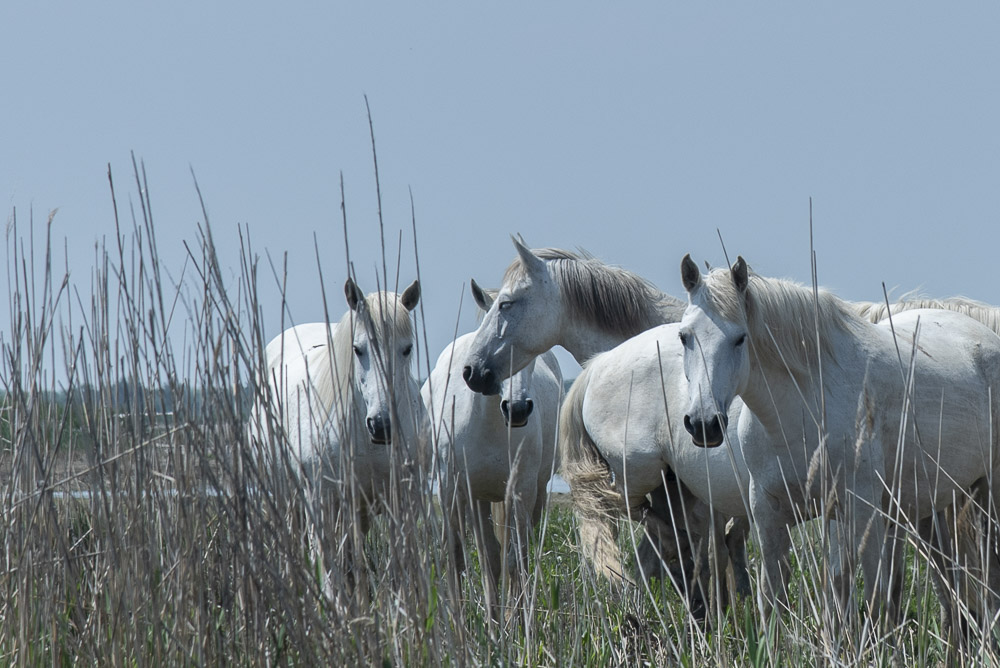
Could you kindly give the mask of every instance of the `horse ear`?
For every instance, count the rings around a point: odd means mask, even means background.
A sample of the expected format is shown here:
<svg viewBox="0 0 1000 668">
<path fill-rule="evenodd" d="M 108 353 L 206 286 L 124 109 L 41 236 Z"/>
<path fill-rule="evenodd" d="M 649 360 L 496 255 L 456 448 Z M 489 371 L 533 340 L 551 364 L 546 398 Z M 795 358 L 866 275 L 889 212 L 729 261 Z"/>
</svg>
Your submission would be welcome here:
<svg viewBox="0 0 1000 668">
<path fill-rule="evenodd" d="M 701 273 L 696 264 L 692 259 L 690 254 L 686 254 L 682 260 L 681 271 L 682 282 L 686 291 L 690 293 L 700 285 L 701 281 Z"/>
<path fill-rule="evenodd" d="M 477 305 L 484 311 L 488 311 L 492 305 L 494 299 L 484 290 L 480 287 L 474 279 L 470 279 L 470 285 L 472 294 Z"/>
<path fill-rule="evenodd" d="M 352 278 L 348 277 L 344 287 L 347 302 L 351 310 L 357 310 L 360 304 L 364 303 L 364 295 L 353 280 Z"/>
<path fill-rule="evenodd" d="M 414 280 L 404 291 L 401 297 L 401 304 L 409 311 L 413 311 L 419 301 L 420 295 L 420 288 L 418 280 Z"/>
<path fill-rule="evenodd" d="M 545 262 L 532 252 L 524 242 L 522 237 L 520 235 L 511 237 L 521 261 L 530 276 L 539 276 L 545 274 Z"/>
<path fill-rule="evenodd" d="M 735 286 L 740 294 L 745 294 L 748 287 L 748 268 L 746 263 L 742 256 L 738 256 L 736 263 L 732 267 L 731 272 Z"/>
</svg>

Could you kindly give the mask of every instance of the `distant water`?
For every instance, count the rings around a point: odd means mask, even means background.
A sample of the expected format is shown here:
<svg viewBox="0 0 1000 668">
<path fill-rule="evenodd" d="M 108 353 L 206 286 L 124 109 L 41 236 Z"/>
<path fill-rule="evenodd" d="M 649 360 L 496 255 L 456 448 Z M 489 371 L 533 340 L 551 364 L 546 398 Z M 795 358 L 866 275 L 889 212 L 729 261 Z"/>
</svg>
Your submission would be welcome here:
<svg viewBox="0 0 1000 668">
<path fill-rule="evenodd" d="M 76 499 L 85 500 L 91 498 L 91 490 L 64 491 L 58 490 L 51 493 L 54 499 Z M 550 479 L 547 491 L 550 493 L 569 493 L 570 489 L 566 481 L 557 474 Z M 201 490 L 202 494 L 210 497 L 217 496 L 222 492 L 210 488 Z M 177 495 L 177 490 L 161 490 L 170 495 Z"/>
<path fill-rule="evenodd" d="M 53 490 L 51 493 L 53 499 L 67 499 L 88 500 L 93 496 L 92 490 L 73 490 L 69 491 L 61 490 Z M 189 497 L 197 496 L 214 497 L 221 496 L 222 492 L 213 488 L 204 488 L 200 490 L 190 490 L 184 494 Z M 179 492 L 175 489 L 164 489 L 156 491 L 157 494 L 164 494 L 168 496 L 178 496 Z M 36 496 L 36 493 L 28 496 Z"/>
<path fill-rule="evenodd" d="M 557 474 L 549 480 L 548 491 L 550 493 L 569 493 L 570 489 L 567 482 Z"/>
</svg>

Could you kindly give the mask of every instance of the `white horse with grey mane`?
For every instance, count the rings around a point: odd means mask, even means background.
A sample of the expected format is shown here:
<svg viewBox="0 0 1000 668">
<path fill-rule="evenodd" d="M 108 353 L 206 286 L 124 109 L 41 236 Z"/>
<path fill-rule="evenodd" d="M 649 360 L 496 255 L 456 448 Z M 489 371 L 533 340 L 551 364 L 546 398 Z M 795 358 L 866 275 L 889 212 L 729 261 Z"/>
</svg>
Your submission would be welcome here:
<svg viewBox="0 0 1000 668">
<path fill-rule="evenodd" d="M 440 354 L 435 367 L 420 390 L 429 417 L 430 439 L 437 454 L 440 492 L 443 504 L 448 511 L 450 541 L 458 570 L 464 569 L 464 552 L 461 532 L 468 513 L 472 509 L 471 526 L 487 577 L 488 600 L 497 603 L 497 587 L 502 574 L 503 548 L 496 534 L 503 537 L 512 592 L 517 593 L 521 575 L 527 571 L 529 532 L 539 522 L 546 500 L 546 487 L 554 469 L 556 427 L 563 379 L 556 357 L 550 352 L 539 356 L 504 382 L 499 399 L 472 392 L 463 381 L 461 364 L 473 339 L 473 332 L 459 337 Z M 473 293 L 481 307 L 488 310 L 491 298 L 473 282 Z"/>
<path fill-rule="evenodd" d="M 584 255 L 556 249 L 529 250 L 521 239 L 512 239 L 518 256 L 504 274 L 502 286 L 481 324 L 464 364 L 463 375 L 470 388 L 490 395 L 499 392 L 500 382 L 555 345 L 561 345 L 589 369 L 588 360 L 659 324 L 678 321 L 683 314 L 684 302 L 661 292 L 639 276 Z M 734 533 L 728 550 L 724 536 L 726 518 L 706 504 L 707 489 L 695 497 L 687 489 L 687 480 L 674 474 L 658 440 L 645 438 L 624 443 L 619 432 L 614 439 L 576 439 L 567 429 L 565 419 L 560 437 L 561 473 L 570 485 L 580 526 L 583 553 L 607 575 L 623 571 L 609 515 L 626 513 L 644 521 L 648 536 L 639 548 L 640 566 L 644 575 L 657 574 L 665 561 L 681 588 L 688 589 L 692 610 L 701 612 L 710 569 L 696 565 L 695 552 L 704 566 L 711 544 L 719 553 L 713 558 L 724 565 L 729 551 L 737 556 L 734 569 L 741 592 L 749 589 L 743 542 L 743 523 Z M 600 414 L 619 429 L 629 420 L 640 420 L 638 396 L 635 411 L 603 409 L 591 401 L 587 421 Z M 574 411 L 589 373 L 585 370 L 564 403 L 563 414 Z M 659 383 L 643 400 L 654 403 L 656 416 L 664 412 Z M 731 465 L 729 477 L 716 483 L 716 487 L 738 488 Z M 612 387 L 619 397 L 628 397 L 628 377 Z M 703 582 L 696 587 L 688 580 L 699 573 Z M 689 442 L 682 428 L 676 437 Z"/>
<path fill-rule="evenodd" d="M 826 292 L 751 274 L 741 257 L 731 270 L 717 270 L 703 276 L 689 256 L 684 258 L 681 274 L 690 300 L 679 333 L 689 391 L 685 423 L 707 448 L 717 444 L 715 437 L 737 395 L 746 402 L 737 425 L 751 477 L 750 500 L 765 569 L 762 600 L 766 612 L 785 600 L 788 573 L 789 527 L 822 507 L 829 491 L 836 492 L 838 516 L 854 539 L 849 546 L 862 565 L 868 611 L 886 609 L 894 618 L 902 571 L 899 527 L 916 530 L 916 523 L 948 507 L 1000 473 L 995 428 L 998 406 L 994 384 L 1000 379 L 1000 338 L 983 323 L 954 311 L 923 309 L 904 311 L 876 325 L 859 316 L 859 309 Z M 853 570 L 844 570 L 837 591 L 846 598 L 853 590 Z M 991 485 L 986 485 L 987 508 L 996 508 Z"/>
<path fill-rule="evenodd" d="M 334 516 L 343 511 L 347 499 L 357 511 L 352 528 L 364 535 L 388 488 L 394 466 L 407 466 L 423 455 L 419 439 L 424 410 L 410 366 L 415 334 L 410 315 L 421 295 L 417 280 L 401 294 L 384 291 L 364 295 L 350 277 L 344 286 L 349 309 L 337 324 L 309 323 L 287 329 L 271 341 L 265 349 L 266 376 L 262 388 L 263 401 L 258 401 L 250 422 L 251 431 L 260 441 L 265 465 L 273 471 L 289 470 L 309 489 L 313 528 L 323 524 L 323 515 Z M 327 565 L 340 541 L 335 539 L 322 546 Z"/>
<path fill-rule="evenodd" d="M 518 259 L 508 268 L 496 303 L 484 319 L 466 369 L 467 379 L 488 386 L 506 373 L 505 362 L 515 369 L 537 351 L 561 343 L 586 366 L 564 400 L 560 441 L 563 475 L 570 482 L 581 527 L 582 546 L 589 558 L 607 571 L 621 572 L 620 556 L 606 517 L 622 511 L 643 519 L 653 540 L 643 545 L 658 552 L 652 560 L 640 547 L 640 564 L 648 573 L 662 557 L 682 586 L 695 585 L 675 572 L 679 563 L 693 573 L 690 556 L 697 552 L 707 559 L 709 542 L 722 543 L 720 521 L 730 516 L 746 521 L 749 478 L 737 432 L 741 402 L 737 397 L 730 406 L 726 446 L 710 453 L 696 447 L 684 427 L 684 410 L 688 404 L 676 324 L 647 330 L 608 353 L 596 354 L 626 334 L 679 318 L 679 301 L 660 293 L 636 275 L 563 250 L 529 250 L 515 238 Z M 1000 326 L 1000 309 L 964 298 L 934 300 L 909 297 L 888 307 L 883 303 L 852 304 L 858 314 L 876 323 L 891 313 L 930 307 L 962 312 L 997 330 Z M 731 554 L 739 591 L 750 590 L 741 533 L 729 534 L 727 551 L 712 551 L 717 561 Z M 938 582 L 946 606 L 959 587 L 971 588 L 951 582 Z M 700 605 L 698 587 L 707 587 L 704 579 L 688 592 L 693 611 Z M 924 536 L 947 529 L 945 521 L 923 527 Z M 695 488 L 698 496 L 685 495 L 673 475 Z M 937 541 L 944 549 L 955 542 L 939 534 Z M 932 552 L 938 558 L 948 551 L 936 547 Z M 835 548 L 832 553 L 836 565 L 842 557 Z M 962 559 L 977 557 L 971 547 Z"/>
</svg>

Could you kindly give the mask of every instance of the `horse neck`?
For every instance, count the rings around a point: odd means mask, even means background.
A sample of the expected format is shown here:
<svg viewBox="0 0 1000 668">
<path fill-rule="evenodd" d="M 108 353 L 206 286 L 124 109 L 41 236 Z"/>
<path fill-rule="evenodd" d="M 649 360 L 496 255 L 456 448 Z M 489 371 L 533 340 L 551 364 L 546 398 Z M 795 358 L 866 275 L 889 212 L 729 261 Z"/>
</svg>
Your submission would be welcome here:
<svg viewBox="0 0 1000 668">
<path fill-rule="evenodd" d="M 783 443 L 785 439 L 795 438 L 787 430 L 805 428 L 805 423 L 794 414 L 789 420 L 789 411 L 783 407 L 802 407 L 802 395 L 798 394 L 795 383 L 787 370 L 768 368 L 751 361 L 750 370 L 745 389 L 740 395 L 745 405 L 771 436 L 772 442 L 776 444 Z"/>
<path fill-rule="evenodd" d="M 561 333 L 562 339 L 558 343 L 570 353 L 578 363 L 582 365 L 595 356 L 612 349 L 629 338 L 618 334 L 609 333 L 599 327 L 582 323 L 574 323 L 569 326 L 563 328 Z"/>
<path fill-rule="evenodd" d="M 866 368 L 867 351 L 887 344 L 872 325 L 843 337 L 860 336 L 858 340 L 847 338 L 832 342 L 830 348 L 821 348 L 818 359 L 803 368 L 792 371 L 779 356 L 771 355 L 751 358 L 749 375 L 746 388 L 741 394 L 744 403 L 764 426 L 775 443 L 794 445 L 813 441 L 821 429 L 820 422 L 827 420 L 822 411 L 832 403 L 846 399 L 849 403 L 857 401 L 857 394 L 864 385 L 862 378 L 853 374 L 853 370 Z M 760 335 L 754 339 L 760 345 Z"/>
<path fill-rule="evenodd" d="M 549 263 L 551 274 L 559 287 L 562 302 L 561 329 L 562 340 L 556 342 L 566 348 L 581 364 L 600 352 L 608 351 L 631 337 L 658 325 L 680 321 L 686 308 L 686 302 L 665 294 L 637 275 L 596 261 L 564 258 Z"/>
</svg>

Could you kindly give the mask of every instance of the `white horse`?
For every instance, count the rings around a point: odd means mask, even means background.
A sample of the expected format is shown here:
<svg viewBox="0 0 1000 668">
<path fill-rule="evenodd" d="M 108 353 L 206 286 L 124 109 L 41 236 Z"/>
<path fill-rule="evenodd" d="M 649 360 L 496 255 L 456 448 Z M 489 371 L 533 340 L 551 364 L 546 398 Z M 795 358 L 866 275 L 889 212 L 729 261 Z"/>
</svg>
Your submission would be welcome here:
<svg viewBox="0 0 1000 668">
<path fill-rule="evenodd" d="M 322 524 L 324 515 L 335 517 L 353 508 L 357 511 L 350 526 L 364 535 L 388 488 L 394 466 L 413 464 L 422 453 L 419 439 L 423 409 L 411 368 L 414 332 L 410 316 L 420 297 L 419 283 L 415 281 L 402 294 L 379 292 L 364 296 L 350 277 L 344 286 L 349 309 L 337 324 L 311 323 L 289 328 L 270 342 L 265 349 L 266 378 L 263 392 L 268 409 L 258 400 L 249 428 L 261 441 L 265 464 L 275 472 L 289 467 L 309 492 L 313 530 Z M 325 561 L 329 566 L 336 539 L 323 546 Z"/>
<path fill-rule="evenodd" d="M 519 591 L 520 575 L 527 572 L 530 530 L 538 524 L 546 501 L 547 485 L 554 469 L 555 439 L 563 376 L 553 353 L 544 354 L 504 382 L 500 400 L 472 392 L 463 381 L 460 363 L 472 342 L 473 332 L 459 337 L 443 351 L 420 391 L 431 422 L 431 442 L 435 447 L 442 503 L 449 513 L 449 538 L 458 571 L 464 570 L 463 528 L 469 509 L 473 510 L 471 524 L 487 578 L 487 599 L 498 603 L 497 589 L 502 573 L 504 545 L 512 593 Z"/>
<path fill-rule="evenodd" d="M 898 612 L 888 590 L 902 572 L 895 525 L 917 522 L 946 507 L 996 472 L 995 416 L 998 407 L 990 384 L 1000 378 L 1000 337 L 982 323 L 954 311 L 922 309 L 904 311 L 876 325 L 858 315 L 858 309 L 827 292 L 750 274 L 741 257 L 732 269 L 702 275 L 690 257 L 685 257 L 681 275 L 690 300 L 679 333 L 690 397 L 685 424 L 707 448 L 716 444 L 718 432 L 725 429 L 730 405 L 740 395 L 749 409 L 740 414 L 738 429 L 751 479 L 750 501 L 765 569 L 761 603 L 767 613 L 787 596 L 789 526 L 815 513 L 830 490 L 835 491 L 840 520 L 853 538 L 852 551 L 860 556 L 869 611 L 884 602 L 890 614 Z M 839 592 L 849 592 L 848 582 L 841 582 Z M 887 531 L 886 517 L 895 519 Z"/>
<path fill-rule="evenodd" d="M 678 321 L 683 314 L 684 302 L 661 292 L 639 276 L 589 257 L 557 249 L 529 250 L 520 239 L 512 239 L 518 256 L 507 270 L 496 299 L 484 317 L 464 363 L 463 376 L 471 389 L 491 395 L 499 392 L 500 382 L 555 345 L 562 345 L 583 365 L 596 355 L 660 324 Z M 692 556 L 695 546 L 706 558 L 710 540 L 720 550 L 724 547 L 725 516 L 706 505 L 707 489 L 699 496 L 693 496 L 669 468 L 671 457 L 663 455 L 661 442 L 629 440 L 627 456 L 620 428 L 614 439 L 592 440 L 572 431 L 573 421 L 565 417 L 560 438 L 561 473 L 571 486 L 584 554 L 606 574 L 621 574 L 622 568 L 609 515 L 624 513 L 645 521 L 648 537 L 639 548 L 640 568 L 645 575 L 657 573 L 662 559 L 687 589 L 689 577 L 697 571 L 707 577 L 709 568 L 699 568 Z M 742 525 L 729 542 L 736 559 L 734 571 L 741 591 L 749 590 Z M 564 402 L 563 415 L 577 414 L 590 364 Z M 664 414 L 660 383 L 656 381 L 655 390 L 643 398 L 655 405 L 655 415 Z M 621 427 L 627 411 L 609 410 L 604 416 Z M 624 397 L 630 382 L 627 378 L 610 388 Z M 703 608 L 693 587 L 692 610 Z M 639 419 L 638 401 L 630 419 Z M 588 404 L 593 416 L 598 402 Z M 689 441 L 682 429 L 678 436 Z"/>
<path fill-rule="evenodd" d="M 560 452 L 572 463 L 584 458 L 566 454 L 588 448 L 599 451 L 611 472 L 614 493 L 609 490 L 605 480 L 570 474 L 586 494 L 579 502 L 599 505 L 583 515 L 597 518 L 603 505 L 606 515 L 620 498 L 625 503 L 618 508 L 633 515 L 638 510 L 646 510 L 647 532 L 657 535 L 653 542 L 660 550 L 674 548 L 674 530 L 684 529 L 677 537 L 678 549 L 696 555 L 701 563 L 684 565 L 695 570 L 685 575 L 701 574 L 696 583 L 684 578 L 678 585 L 696 588 L 688 594 L 693 614 L 703 616 L 710 586 L 709 559 L 721 570 L 725 569 L 727 556 L 733 559 L 737 589 L 742 596 L 751 591 L 742 542 L 748 525 L 747 500 L 750 479 L 734 429 L 724 447 L 713 449 L 700 448 L 684 427 L 683 412 L 688 400 L 687 385 L 683 373 L 683 351 L 678 340 L 679 323 L 669 323 L 638 334 L 615 348 L 592 359 L 567 393 L 560 424 Z M 673 496 L 667 499 L 668 515 L 662 516 L 658 508 L 647 508 L 646 496 L 663 487 L 665 469 L 681 480 L 694 497 Z M 598 562 L 614 566 L 616 557 L 599 523 L 592 529 L 581 526 L 581 534 L 602 549 Z M 732 517 L 739 522 L 738 531 L 725 543 L 724 525 Z M 676 528 L 670 525 L 670 517 L 686 518 L 686 524 Z M 686 555 L 668 552 L 661 556 L 669 563 Z M 726 584 L 721 579 L 717 584 L 721 600 L 725 600 Z M 736 419 L 742 406 L 737 401 L 730 409 Z"/>
<path fill-rule="evenodd" d="M 727 420 L 720 420 L 707 428 L 708 434 L 691 433 L 684 414 L 688 403 L 688 386 L 683 371 L 683 348 L 678 337 L 678 323 L 653 328 L 592 359 L 566 396 L 561 427 L 561 442 L 566 448 L 595 447 L 605 458 L 615 480 L 615 494 L 610 494 L 602 478 L 593 481 L 592 502 L 596 507 L 591 516 L 615 509 L 619 498 L 625 498 L 628 509 L 645 509 L 645 495 L 658 484 L 664 464 L 707 504 L 687 509 L 689 515 L 714 509 L 717 518 L 747 518 L 750 479 L 737 429 L 743 404 L 738 397 L 729 405 Z M 1000 309 L 962 298 L 936 300 L 911 298 L 888 306 L 875 303 L 846 304 L 848 308 L 876 323 L 885 318 L 886 314 L 931 307 L 966 313 L 996 329 L 1000 326 Z M 726 556 L 723 550 L 708 550 L 713 522 L 702 519 L 690 523 L 681 548 L 719 561 Z M 647 531 L 668 532 L 664 539 L 654 542 L 669 549 L 674 546 L 668 527 L 647 516 Z M 938 582 L 943 604 L 952 605 L 951 582 Z M 718 445 L 725 435 L 725 447 L 707 448 L 700 446 L 706 437 Z M 943 527 L 928 525 L 920 528 L 926 539 Z M 831 554 L 838 565 L 841 557 L 838 543 L 834 542 Z M 596 563 L 616 564 L 613 558 L 601 553 Z M 942 558 L 936 575 L 951 571 Z M 749 591 L 748 579 L 737 583 L 743 593 Z M 697 595 L 692 602 L 693 612 L 702 601 Z M 952 540 L 941 538 L 938 542 L 950 547 Z M 966 556 L 979 558 L 974 548 Z M 932 554 L 943 557 L 939 547 Z M 731 553 L 741 555 L 734 546 Z"/>
</svg>

